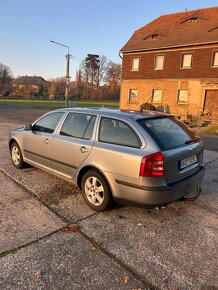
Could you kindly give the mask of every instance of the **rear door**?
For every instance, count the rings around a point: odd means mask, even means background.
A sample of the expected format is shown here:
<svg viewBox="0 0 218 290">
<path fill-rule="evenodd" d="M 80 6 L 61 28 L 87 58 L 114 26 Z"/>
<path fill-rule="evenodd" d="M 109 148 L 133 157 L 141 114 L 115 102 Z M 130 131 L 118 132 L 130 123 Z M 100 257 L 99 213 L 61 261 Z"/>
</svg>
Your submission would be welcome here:
<svg viewBox="0 0 218 290">
<path fill-rule="evenodd" d="M 136 132 L 133 127 L 127 120 L 123 120 L 116 118 L 102 116 L 100 120 L 98 138 L 92 151 L 92 162 L 103 171 L 116 176 L 116 180 L 123 180 L 134 183 L 139 180 L 139 175 L 141 160 L 143 156 L 143 152 L 140 148 L 145 146 L 145 143 L 141 140 Z"/>
<path fill-rule="evenodd" d="M 191 131 L 186 125 L 175 118 L 164 117 L 154 118 L 141 120 L 138 121 L 150 134 L 154 139 L 160 148 L 163 154 L 164 158 L 164 175 L 165 179 L 168 184 L 182 179 L 191 175 L 199 170 L 202 164 L 203 152 L 203 147 L 202 142 L 197 134 Z"/>
<path fill-rule="evenodd" d="M 51 152 L 50 156 L 52 169 L 54 172 L 59 174 L 69 179 L 72 179 L 76 171 L 82 162 L 87 158 L 91 151 L 92 147 L 94 143 L 94 139 L 93 132 L 96 120 L 96 115 L 76 113 L 70 112 L 67 116 L 59 132 L 52 138 Z"/>
</svg>

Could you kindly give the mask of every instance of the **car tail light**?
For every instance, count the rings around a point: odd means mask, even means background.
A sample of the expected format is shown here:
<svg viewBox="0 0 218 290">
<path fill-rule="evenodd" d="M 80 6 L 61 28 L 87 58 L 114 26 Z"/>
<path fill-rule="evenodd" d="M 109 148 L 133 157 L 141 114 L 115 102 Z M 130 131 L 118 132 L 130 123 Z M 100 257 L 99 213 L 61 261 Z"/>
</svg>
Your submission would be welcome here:
<svg viewBox="0 0 218 290">
<path fill-rule="evenodd" d="M 143 177 L 151 177 L 164 176 L 164 162 L 162 152 L 159 152 L 143 157 L 141 163 L 140 169 L 140 173 L 139 175 Z"/>
</svg>

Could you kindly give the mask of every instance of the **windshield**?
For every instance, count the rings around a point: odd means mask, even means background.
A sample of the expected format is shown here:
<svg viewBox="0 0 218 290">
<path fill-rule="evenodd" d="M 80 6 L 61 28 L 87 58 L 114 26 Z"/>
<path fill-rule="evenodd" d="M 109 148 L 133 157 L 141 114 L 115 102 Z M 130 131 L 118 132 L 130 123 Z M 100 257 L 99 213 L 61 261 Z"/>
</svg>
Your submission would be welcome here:
<svg viewBox="0 0 218 290">
<path fill-rule="evenodd" d="M 190 143 L 199 141 L 200 139 L 198 135 L 189 129 L 190 128 L 174 117 L 159 117 L 155 118 L 150 118 L 140 119 L 136 121 L 154 138 L 161 150 L 167 150 L 176 148 L 190 144 Z"/>
</svg>

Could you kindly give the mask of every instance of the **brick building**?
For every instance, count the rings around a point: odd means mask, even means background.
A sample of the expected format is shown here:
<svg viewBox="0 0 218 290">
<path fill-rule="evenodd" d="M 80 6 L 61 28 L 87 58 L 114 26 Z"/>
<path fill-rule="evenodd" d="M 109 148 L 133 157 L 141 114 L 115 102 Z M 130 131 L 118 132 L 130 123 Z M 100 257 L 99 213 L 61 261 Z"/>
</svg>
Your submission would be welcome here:
<svg viewBox="0 0 218 290">
<path fill-rule="evenodd" d="M 171 113 L 182 116 L 183 118 L 199 116 L 203 111 L 207 111 L 210 116 L 218 117 L 218 6 L 215 7 L 183 12 L 161 16 L 143 27 L 135 31 L 129 40 L 120 51 L 123 56 L 121 93 L 120 108 L 138 110 L 141 104 L 147 102 L 154 104 L 156 106 L 168 107 Z"/>
<path fill-rule="evenodd" d="M 40 95 L 45 94 L 48 90 L 50 83 L 40 76 L 29 76 L 25 75 L 27 76 L 23 76 L 16 79 L 12 82 L 13 90 L 14 92 L 19 94 L 23 96 L 28 98 L 31 94 L 32 96 L 36 95 Z"/>
</svg>

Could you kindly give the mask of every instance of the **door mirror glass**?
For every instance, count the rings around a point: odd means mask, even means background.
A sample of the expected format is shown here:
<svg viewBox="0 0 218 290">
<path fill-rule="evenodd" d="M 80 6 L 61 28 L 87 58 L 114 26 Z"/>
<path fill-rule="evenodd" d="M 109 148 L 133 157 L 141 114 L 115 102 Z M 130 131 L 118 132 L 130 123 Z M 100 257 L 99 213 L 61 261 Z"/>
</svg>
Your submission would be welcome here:
<svg viewBox="0 0 218 290">
<path fill-rule="evenodd" d="M 24 128 L 25 131 L 29 131 L 32 130 L 32 124 L 26 124 Z"/>
</svg>

